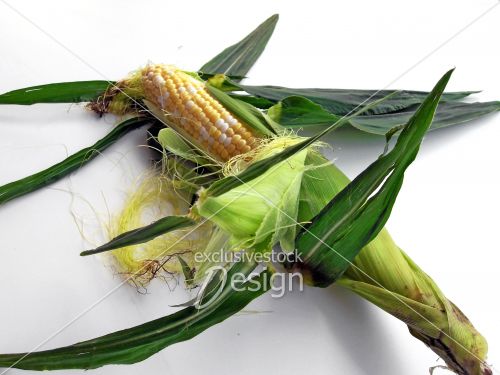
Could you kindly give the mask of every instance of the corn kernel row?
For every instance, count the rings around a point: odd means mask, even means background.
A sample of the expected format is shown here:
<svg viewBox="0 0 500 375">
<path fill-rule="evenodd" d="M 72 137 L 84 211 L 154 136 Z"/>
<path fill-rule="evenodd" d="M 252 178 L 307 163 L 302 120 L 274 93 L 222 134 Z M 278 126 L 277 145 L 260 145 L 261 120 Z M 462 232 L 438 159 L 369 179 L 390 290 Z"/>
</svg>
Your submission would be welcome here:
<svg viewBox="0 0 500 375">
<path fill-rule="evenodd" d="M 251 129 L 239 120 L 219 103 L 216 99 L 211 96 L 204 83 L 170 65 L 156 64 L 145 67 L 142 72 L 142 84 L 146 99 L 151 102 L 164 113 L 166 122 L 181 134 L 219 160 L 226 161 L 233 156 L 250 151 L 255 146 L 256 138 Z"/>
</svg>

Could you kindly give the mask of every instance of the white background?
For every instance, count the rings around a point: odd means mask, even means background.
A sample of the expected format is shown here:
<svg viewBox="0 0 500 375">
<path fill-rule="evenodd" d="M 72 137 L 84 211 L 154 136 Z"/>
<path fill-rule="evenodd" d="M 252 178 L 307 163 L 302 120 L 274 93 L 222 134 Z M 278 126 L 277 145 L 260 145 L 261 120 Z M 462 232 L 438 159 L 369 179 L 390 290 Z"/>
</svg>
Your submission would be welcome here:
<svg viewBox="0 0 500 375">
<path fill-rule="evenodd" d="M 251 73 L 248 82 L 303 87 L 382 88 L 494 4 L 496 0 L 454 1 L 288 1 L 186 1 L 182 2 L 160 1 L 10 1 L 14 7 L 82 59 L 76 58 L 0 1 L 0 92 L 47 82 L 95 79 L 118 79 L 149 61 L 171 63 L 193 71 L 222 49 L 240 39 L 271 14 L 279 12 L 282 17 L 266 51 Z M 145 131 L 137 131 L 69 179 L 0 207 L 0 352 L 26 351 L 34 348 L 120 283 L 96 256 L 82 259 L 77 254 L 90 246 L 81 235 L 71 213 L 84 223 L 85 236 L 93 243 L 101 242 L 94 217 L 85 200 L 99 213 L 118 207 L 126 192 L 148 164 L 148 152 L 142 147 Z M 248 306 L 249 314 L 240 314 L 185 343 L 172 346 L 144 362 L 130 366 L 110 366 L 96 370 L 91 374 L 248 374 L 263 373 L 290 374 L 426 374 L 429 367 L 440 363 L 433 353 L 409 335 L 404 324 L 357 297 L 334 286 L 325 290 L 309 289 L 277 299 L 265 296 Z M 395 239 L 461 308 L 490 342 L 490 362 L 500 367 L 500 331 L 498 327 L 498 265 L 500 261 L 498 239 L 500 114 L 467 125 L 428 134 L 416 162 L 410 167 L 388 226 Z M 42 169 L 102 137 L 112 128 L 113 118 L 99 120 L 76 105 L 40 105 L 29 107 L 0 107 L 0 185 Z M 448 90 L 484 89 L 475 98 L 483 101 L 500 99 L 498 38 L 500 29 L 499 6 L 390 86 L 396 88 L 429 90 L 447 69 L 457 67 Z M 180 287 L 172 294 L 163 283 L 152 284 L 147 295 L 139 295 L 134 289 L 125 285 L 42 347 L 48 348 L 69 344 L 148 321 L 173 311 L 168 305 L 186 301 L 186 294 Z M 382 138 L 344 131 L 331 136 L 338 165 L 352 178 L 374 160 L 384 147 Z"/>
</svg>

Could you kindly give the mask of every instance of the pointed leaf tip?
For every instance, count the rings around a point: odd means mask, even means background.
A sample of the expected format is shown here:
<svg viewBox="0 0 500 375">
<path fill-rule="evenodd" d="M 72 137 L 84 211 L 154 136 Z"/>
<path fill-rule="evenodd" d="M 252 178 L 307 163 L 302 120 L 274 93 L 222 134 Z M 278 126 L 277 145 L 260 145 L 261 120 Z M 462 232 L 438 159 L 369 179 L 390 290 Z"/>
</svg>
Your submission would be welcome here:
<svg viewBox="0 0 500 375">
<path fill-rule="evenodd" d="M 91 81 L 85 81 L 67 82 L 53 83 L 23 88 L 0 94 L 0 104 L 30 105 L 40 103 L 72 103 L 89 102 L 96 99 L 103 94 L 110 84 L 115 83 L 101 80 L 95 80 Z"/>
<path fill-rule="evenodd" d="M 83 251 L 79 254 L 82 256 L 92 255 L 125 247 L 128 246 L 135 245 L 147 242 L 159 236 L 172 231 L 185 228 L 196 224 L 193 220 L 186 216 L 166 216 L 148 225 L 120 234 L 107 243 L 95 249 Z"/>
<path fill-rule="evenodd" d="M 230 46 L 225 49 L 200 68 L 200 72 L 207 74 L 222 74 L 230 76 L 237 76 L 244 77 L 255 63 L 262 53 L 274 31 L 276 25 L 279 18 L 279 14 L 274 14 L 258 26 L 257 28 L 236 44 Z"/>
</svg>

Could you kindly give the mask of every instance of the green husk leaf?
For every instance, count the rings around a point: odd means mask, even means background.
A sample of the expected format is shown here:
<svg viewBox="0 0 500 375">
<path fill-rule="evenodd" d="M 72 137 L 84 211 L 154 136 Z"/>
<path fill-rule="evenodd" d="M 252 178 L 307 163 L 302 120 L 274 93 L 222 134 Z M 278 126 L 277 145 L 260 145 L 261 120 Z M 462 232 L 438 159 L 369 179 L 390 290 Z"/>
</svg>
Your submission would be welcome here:
<svg viewBox="0 0 500 375">
<path fill-rule="evenodd" d="M 144 118 L 133 118 L 122 122 L 103 138 L 97 142 L 92 146 L 85 148 L 72 155 L 61 162 L 35 174 L 7 184 L 0 187 L 0 204 L 1 204 L 44 187 L 59 180 L 85 165 L 114 143 L 119 139 L 133 130 L 150 123 L 155 120 Z"/>
<path fill-rule="evenodd" d="M 253 106 L 245 102 L 232 97 L 224 92 L 211 85 L 207 85 L 206 87 L 215 98 L 222 103 L 225 108 L 226 108 L 258 133 L 264 136 L 270 136 L 276 133 L 276 129 L 274 129 L 263 113 Z"/>
<path fill-rule="evenodd" d="M 204 191 L 200 191 L 200 198 L 195 207 L 198 214 L 208 219 L 226 232 L 231 235 L 230 242 L 235 248 L 257 248 L 262 251 L 269 251 L 275 243 L 279 243 L 285 251 L 293 251 L 294 241 L 296 234 L 296 218 L 298 214 L 299 202 L 298 198 L 303 174 L 306 169 L 304 164 L 308 150 L 304 150 L 289 158 L 283 163 L 278 163 L 264 173 L 248 182 L 232 189 L 224 194 L 216 196 L 206 195 Z"/>
<path fill-rule="evenodd" d="M 185 279 L 185 283 L 190 286 L 193 284 L 194 269 L 191 268 L 188 264 L 181 256 L 176 257 L 181 266 L 182 272 Z"/>
<path fill-rule="evenodd" d="M 299 200 L 299 211 L 297 221 L 300 223 L 310 222 L 333 198 L 343 188 L 348 185 L 349 180 L 333 163 L 317 152 L 309 151 L 305 163 L 308 167 L 304 174 L 300 191 Z"/>
<path fill-rule="evenodd" d="M 249 94 L 267 99 L 274 102 L 278 102 L 292 96 L 300 96 L 320 105 L 329 112 L 336 115 L 345 115 L 356 108 L 367 100 L 377 100 L 386 96 L 393 91 L 383 90 L 331 89 L 309 88 L 290 88 L 278 86 L 253 86 L 240 84 L 239 87 Z M 421 103 L 429 93 L 422 91 L 401 90 L 389 100 L 385 101 L 378 106 L 370 109 L 364 115 L 371 115 L 389 113 L 403 110 Z M 456 92 L 444 93 L 441 100 L 444 101 L 458 101 L 478 91 L 464 91 L 462 92 Z"/>
<path fill-rule="evenodd" d="M 29 87 L 11 91 L 0 95 L 0 104 L 6 104 L 29 105 L 40 103 L 70 103 L 89 102 L 95 100 L 106 91 L 106 89 L 114 82 L 95 80 L 93 81 L 82 81 L 70 82 L 54 83 L 43 85 Z"/>
<path fill-rule="evenodd" d="M 431 123 L 440 98 L 453 71 L 449 70 L 440 80 L 416 112 L 402 132 L 393 150 L 373 163 L 339 193 L 332 200 L 298 235 L 296 241 L 296 248 L 302 262 L 300 266 L 316 286 L 325 287 L 336 281 L 345 271 L 362 248 L 372 240 L 383 227 L 389 216 L 397 195 L 402 184 L 405 170 L 415 158 L 422 140 Z"/>
<path fill-rule="evenodd" d="M 120 248 L 146 242 L 171 231 L 188 227 L 196 224 L 193 220 L 185 216 L 167 216 L 143 227 L 132 230 L 121 234 L 107 243 L 92 250 L 88 250 L 81 252 L 80 256 L 85 256 L 92 255 Z"/>
<path fill-rule="evenodd" d="M 250 95 L 244 95 L 240 94 L 230 93 L 229 95 L 234 98 L 247 103 L 255 107 L 262 109 L 267 109 L 274 105 L 276 103 L 267 99 Z"/>
<path fill-rule="evenodd" d="M 292 128 L 305 126 L 324 125 L 330 124 L 339 120 L 341 116 L 336 115 L 329 112 L 319 105 L 306 98 L 298 96 L 292 96 L 284 99 L 268 109 L 268 116 L 282 126 Z"/>
<path fill-rule="evenodd" d="M 209 186 L 213 181 L 219 177 L 217 167 L 209 160 L 203 156 L 199 150 L 195 146 L 190 144 L 171 128 L 165 128 L 163 124 L 159 129 L 154 129 L 149 142 L 154 149 L 159 151 L 161 157 L 156 160 L 158 162 L 157 166 L 161 169 L 161 173 L 170 179 L 175 186 L 175 189 L 183 190 L 192 194 L 192 196 L 203 186 Z"/>
<path fill-rule="evenodd" d="M 170 128 L 164 128 L 159 131 L 158 136 L 158 141 L 163 148 L 169 151 L 182 158 L 193 162 L 200 165 L 208 165 L 209 161 L 197 152 L 195 148 L 187 143 L 176 131 Z"/>
<path fill-rule="evenodd" d="M 500 110 L 500 102 L 496 101 L 490 102 L 481 102 L 471 103 L 449 102 L 441 103 L 438 108 L 430 130 L 432 130 L 454 125 L 462 124 Z M 351 123 L 354 127 L 366 132 L 380 135 L 384 135 L 392 129 L 404 126 L 412 115 L 414 111 L 408 110 L 406 111 L 382 115 L 364 116 L 354 119 Z"/>
<path fill-rule="evenodd" d="M 292 96 L 284 99 L 268 109 L 268 115 L 275 121 L 284 127 L 293 128 L 298 128 L 306 126 L 322 126 L 330 124 L 340 117 L 329 112 L 319 105 L 304 97 Z M 438 108 L 431 126 L 430 130 L 438 129 L 444 127 L 461 124 L 500 110 L 500 102 L 469 103 L 453 102 L 442 102 Z M 379 135 L 392 135 L 400 131 L 406 124 L 414 113 L 416 108 L 411 107 L 403 111 L 394 113 L 379 115 L 363 115 L 353 119 L 350 123 L 352 126 L 362 131 Z"/>
<path fill-rule="evenodd" d="M 30 370 L 87 369 L 92 369 L 111 364 L 131 364 L 144 360 L 170 345 L 191 339 L 208 328 L 221 322 L 243 309 L 246 305 L 269 289 L 269 274 L 265 271 L 246 282 L 237 284 L 238 288 L 243 291 L 237 292 L 230 287 L 230 282 L 226 283 L 222 292 L 206 308 L 198 309 L 193 306 L 185 308 L 171 315 L 134 327 L 62 348 L 38 352 L 0 355 L 0 367 L 11 367 Z M 228 272 L 227 280 L 231 280 L 231 275 L 240 272 L 246 275 L 250 275 L 256 264 L 239 262 L 235 264 Z"/>
<path fill-rule="evenodd" d="M 235 83 L 245 78 L 244 76 L 227 75 L 219 74 L 213 74 L 205 73 L 201 71 L 195 72 L 184 71 L 184 73 L 192 76 L 197 79 L 201 79 L 203 81 L 219 81 L 219 85 L 216 86 L 224 91 L 234 91 L 240 89 Z"/>
<path fill-rule="evenodd" d="M 276 13 L 261 24 L 241 41 L 225 49 L 220 53 L 200 68 L 200 72 L 211 74 L 220 74 L 244 77 L 260 56 L 265 48 L 271 36 L 278 21 L 279 17 Z"/>
</svg>

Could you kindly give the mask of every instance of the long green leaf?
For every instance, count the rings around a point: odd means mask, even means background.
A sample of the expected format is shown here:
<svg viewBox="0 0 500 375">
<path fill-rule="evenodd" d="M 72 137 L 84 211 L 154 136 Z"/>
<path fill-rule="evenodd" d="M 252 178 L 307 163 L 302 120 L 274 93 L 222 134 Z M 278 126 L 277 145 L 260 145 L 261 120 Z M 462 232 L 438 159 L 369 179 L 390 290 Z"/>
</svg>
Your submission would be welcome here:
<svg viewBox="0 0 500 375">
<path fill-rule="evenodd" d="M 159 236 L 174 230 L 185 228 L 193 225 L 196 223 L 191 219 L 184 216 L 167 216 L 143 227 L 132 230 L 121 234 L 107 243 L 92 250 L 83 251 L 80 255 L 85 256 L 92 255 L 132 245 L 143 243 L 151 240 Z"/>
<path fill-rule="evenodd" d="M 271 118 L 282 126 L 290 128 L 298 128 L 310 126 L 321 126 L 328 125 L 337 120 L 339 116 L 331 113 L 319 105 L 306 98 L 297 96 L 292 96 L 284 99 L 270 108 L 269 107 L 268 113 Z M 481 117 L 500 110 L 500 102 L 471 103 L 451 102 L 442 102 L 438 108 L 431 126 L 430 130 L 438 129 L 444 127 L 461 124 Z M 409 120 L 414 113 L 416 109 L 411 107 L 404 111 L 381 115 L 363 115 L 351 120 L 350 124 L 356 128 L 365 132 L 380 135 L 386 135 L 391 129 L 398 128 L 402 128 Z"/>
<path fill-rule="evenodd" d="M 92 369 L 111 364 L 131 364 L 144 360 L 168 346 L 180 342 L 188 340 L 210 327 L 219 323 L 241 310 L 250 302 L 268 290 L 270 277 L 265 271 L 254 277 L 248 282 L 240 282 L 241 278 L 234 278 L 238 292 L 231 287 L 232 275 L 239 273 L 250 275 L 256 264 L 239 262 L 235 264 L 228 272 L 227 282 L 222 291 L 207 307 L 200 309 L 193 307 L 188 307 L 173 314 L 144 324 L 73 345 L 61 348 L 31 353 L 8 354 L 0 355 L 0 367 L 10 367 L 31 370 L 86 369 Z"/>
<path fill-rule="evenodd" d="M 450 70 L 440 80 L 416 112 L 402 132 L 392 151 L 381 157 L 366 169 L 334 198 L 296 238 L 296 249 L 302 263 L 300 266 L 307 272 L 316 286 L 326 287 L 337 280 L 349 266 L 359 251 L 375 237 L 384 226 L 390 214 L 403 180 L 405 170 L 416 157 L 422 140 L 431 123 L 441 96 L 454 70 Z"/>
<path fill-rule="evenodd" d="M 336 115 L 345 115 L 367 100 L 377 100 L 388 95 L 392 91 L 382 90 L 330 89 L 308 88 L 291 88 L 276 86 L 259 86 L 239 85 L 242 90 L 252 95 L 264 98 L 276 102 L 280 101 L 291 96 L 300 96 L 308 99 L 320 105 L 326 110 Z M 416 91 L 400 90 L 397 95 L 366 112 L 365 115 L 380 114 L 395 112 L 421 103 L 429 93 L 421 91 Z M 457 101 L 477 91 L 465 91 L 463 92 L 452 92 L 443 94 L 442 101 Z"/>
<path fill-rule="evenodd" d="M 260 25 L 252 32 L 239 42 L 225 49 L 220 53 L 200 68 L 200 72 L 211 74 L 221 74 L 244 77 L 260 56 L 265 48 L 271 36 L 278 21 L 279 17 L 276 13 Z"/>
<path fill-rule="evenodd" d="M 86 164 L 96 157 L 100 153 L 126 134 L 139 127 L 152 122 L 155 120 L 144 118 L 131 118 L 117 125 L 110 133 L 90 147 L 85 148 L 81 150 L 62 161 L 44 170 L 32 175 L 7 184 L 0 187 L 0 204 L 1 204 L 44 187 L 63 178 Z"/>
<path fill-rule="evenodd" d="M 96 81 L 82 81 L 55 83 L 29 87 L 11 91 L 0 95 L 0 104 L 6 104 L 29 105 L 40 103 L 70 103 L 89 102 L 96 99 L 105 92 L 105 91 L 112 82 L 95 80 Z"/>
<path fill-rule="evenodd" d="M 500 102 L 494 101 L 492 102 L 481 102 L 471 103 L 449 102 L 441 103 L 437 109 L 435 117 L 431 126 L 431 130 L 465 123 L 495 112 L 500 111 Z M 411 110 L 383 115 L 361 116 L 351 121 L 351 125 L 363 131 L 375 134 L 384 135 L 391 129 L 402 126 L 408 122 L 414 112 Z"/>
</svg>

